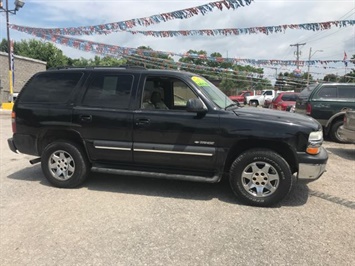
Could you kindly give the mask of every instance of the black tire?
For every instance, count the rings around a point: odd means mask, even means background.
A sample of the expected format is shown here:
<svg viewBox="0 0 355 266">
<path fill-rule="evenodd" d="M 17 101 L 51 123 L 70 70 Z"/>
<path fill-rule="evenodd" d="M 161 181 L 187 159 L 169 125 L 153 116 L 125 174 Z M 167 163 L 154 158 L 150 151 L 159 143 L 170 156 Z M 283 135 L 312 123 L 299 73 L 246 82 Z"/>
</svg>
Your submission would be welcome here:
<svg viewBox="0 0 355 266">
<path fill-rule="evenodd" d="M 249 102 L 250 107 L 251 106 L 255 106 L 256 108 L 259 104 L 258 103 L 258 101 L 253 100 Z"/>
<path fill-rule="evenodd" d="M 62 140 L 51 143 L 47 145 L 42 154 L 41 159 L 41 164 L 42 170 L 47 180 L 53 185 L 60 188 L 73 188 L 78 186 L 82 184 L 85 180 L 89 172 L 89 163 L 85 154 L 80 146 L 74 143 L 70 142 L 66 142 Z"/>
<path fill-rule="evenodd" d="M 346 143 L 346 140 L 342 139 L 340 136 L 338 130 L 339 132 L 340 126 L 344 125 L 343 124 L 343 120 L 339 120 L 332 124 L 331 129 L 330 127 L 329 135 L 331 139 L 332 140 L 339 143 Z"/>
<path fill-rule="evenodd" d="M 246 204 L 255 206 L 264 207 L 271 206 L 281 201 L 291 190 L 297 179 L 292 174 L 288 163 L 278 154 L 270 150 L 264 149 L 252 149 L 241 154 L 233 163 L 231 167 L 229 179 L 231 188 L 237 197 Z"/>
</svg>

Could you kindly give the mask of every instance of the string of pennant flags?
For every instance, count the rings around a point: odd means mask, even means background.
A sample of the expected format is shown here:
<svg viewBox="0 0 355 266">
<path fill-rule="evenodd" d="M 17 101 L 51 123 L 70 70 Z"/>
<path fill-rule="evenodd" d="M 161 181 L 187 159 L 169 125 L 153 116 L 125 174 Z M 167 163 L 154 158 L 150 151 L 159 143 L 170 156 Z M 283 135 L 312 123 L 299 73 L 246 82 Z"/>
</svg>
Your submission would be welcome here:
<svg viewBox="0 0 355 266">
<path fill-rule="evenodd" d="M 32 35 L 41 39 L 76 49 L 97 54 L 108 55 L 106 54 L 117 55 L 138 55 L 151 56 L 160 55 L 175 56 L 185 58 L 208 60 L 214 62 L 228 62 L 234 64 L 244 63 L 258 66 L 267 65 L 282 65 L 297 66 L 321 64 L 326 65 L 332 63 L 347 62 L 351 62 L 352 60 L 345 59 L 341 60 L 292 60 L 264 59 L 260 60 L 252 59 L 232 58 L 216 57 L 209 56 L 205 54 L 185 53 L 179 53 L 162 51 L 152 50 L 146 50 L 115 45 L 112 45 L 74 38 L 60 35 L 46 35 L 39 32 L 34 32 Z"/>
<path fill-rule="evenodd" d="M 265 26 L 241 28 L 204 29 L 196 30 L 176 30 L 154 31 L 136 31 L 128 30 L 124 31 L 134 35 L 141 34 L 147 36 L 164 38 L 169 37 L 202 36 L 217 36 L 221 35 L 226 36 L 248 34 L 265 34 L 267 35 L 275 33 L 284 33 L 287 29 L 296 30 L 318 31 L 331 29 L 333 27 L 337 27 L 342 28 L 355 25 L 355 20 L 339 20 L 335 21 L 330 21 L 313 23 L 291 24 L 286 24 L 274 26 Z M 94 29 L 93 31 L 83 30 L 78 31 L 74 30 L 69 31 L 48 29 L 44 28 L 38 28 L 28 27 L 12 24 L 10 28 L 24 33 L 33 34 L 39 32 L 43 34 L 68 35 L 83 35 L 104 34 L 108 34 L 117 31 L 124 32 L 121 30 L 116 28 L 109 31 L 107 30 Z"/>
<path fill-rule="evenodd" d="M 187 19 L 200 14 L 204 15 L 215 10 L 232 9 L 234 10 L 240 7 L 249 6 L 254 0 L 224 0 L 212 2 L 207 4 L 181 10 L 140 18 L 92 26 L 61 28 L 38 28 L 22 26 L 12 24 L 8 26 L 12 29 L 26 33 L 44 40 L 80 50 L 101 55 L 120 56 L 129 56 L 136 55 L 154 58 L 157 55 L 164 55 L 195 59 L 200 59 L 217 62 L 228 62 L 234 64 L 247 64 L 261 67 L 269 65 L 298 66 L 321 64 L 325 66 L 330 63 L 335 63 L 342 62 L 346 65 L 353 61 L 345 59 L 341 60 L 263 60 L 234 58 L 214 57 L 203 54 L 185 53 L 179 53 L 151 50 L 145 50 L 106 44 L 70 37 L 67 36 L 83 35 L 106 34 L 114 32 L 128 32 L 132 34 L 142 34 L 146 36 L 161 37 L 191 36 L 195 35 L 204 36 L 252 34 L 264 33 L 262 34 L 280 33 L 284 32 L 288 29 L 295 29 L 316 31 L 323 30 L 327 30 L 333 27 L 346 27 L 355 25 L 355 20 L 343 20 L 314 23 L 293 24 L 289 24 L 274 26 L 269 26 L 242 28 L 214 29 L 190 30 L 168 31 L 137 31 L 129 30 L 137 26 L 147 26 L 175 19 Z"/>
<path fill-rule="evenodd" d="M 177 19 L 188 19 L 195 16 L 207 14 L 216 10 L 230 9 L 235 10 L 241 7 L 249 6 L 254 0 L 224 0 L 222 1 L 217 1 L 198 6 L 175 11 L 153 15 L 148 17 L 136 18 L 128 20 L 103 24 L 91 26 L 70 27 L 64 28 L 32 28 L 15 25 L 10 25 L 11 28 L 23 31 L 23 32 L 40 30 L 42 34 L 57 35 L 85 35 L 106 34 L 118 31 L 124 31 L 139 26 L 148 26 Z"/>
<path fill-rule="evenodd" d="M 128 30 L 129 33 L 134 34 L 142 34 L 146 36 L 159 37 L 166 37 L 189 36 L 215 36 L 222 35 L 226 36 L 231 35 L 254 34 L 259 34 L 259 33 L 268 35 L 274 33 L 284 33 L 287 29 L 300 30 L 316 31 L 325 30 L 331 29 L 332 26 L 340 27 L 355 26 L 355 20 L 341 20 L 339 21 L 331 21 L 315 23 L 291 24 L 272 26 L 251 27 L 245 28 L 235 28 L 213 29 L 190 30 L 166 31 L 134 31 Z"/>
</svg>

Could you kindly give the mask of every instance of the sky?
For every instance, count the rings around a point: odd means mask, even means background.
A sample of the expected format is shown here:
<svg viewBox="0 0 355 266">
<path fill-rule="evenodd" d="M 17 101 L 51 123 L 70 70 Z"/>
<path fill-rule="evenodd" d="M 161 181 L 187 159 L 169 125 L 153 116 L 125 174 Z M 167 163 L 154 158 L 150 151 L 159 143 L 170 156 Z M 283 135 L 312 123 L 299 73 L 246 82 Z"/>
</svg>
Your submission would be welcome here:
<svg viewBox="0 0 355 266">
<path fill-rule="evenodd" d="M 342 28 L 334 27 L 330 30 L 316 31 L 297 30 L 287 29 L 284 33 L 223 36 L 219 35 L 214 37 L 198 36 L 158 38 L 121 32 L 114 33 L 107 35 L 75 36 L 74 38 L 84 39 L 97 42 L 133 48 L 144 45 L 156 50 L 183 54 L 190 49 L 197 50 L 205 50 L 209 54 L 216 52 L 221 53 L 223 57 L 236 58 L 290 60 L 295 60 L 296 47 L 289 45 L 299 43 L 307 43 L 300 47 L 300 60 L 308 60 L 311 47 L 312 49 L 311 60 L 343 60 L 345 51 L 349 60 L 355 53 L 355 25 Z M 145 27 L 136 27 L 131 30 L 187 30 L 233 28 L 243 28 L 294 24 L 313 23 L 342 20 L 355 20 L 355 0 L 255 0 L 250 5 L 233 10 L 224 9 L 221 11 L 217 9 L 204 15 L 198 15 L 188 19 L 174 20 Z M 23 26 L 44 28 L 73 27 L 95 25 L 151 16 L 202 5 L 215 1 L 167 0 L 104 0 L 100 1 L 80 0 L 24 0 L 26 5 L 15 14 L 10 16 L 10 23 Z M 334 74 L 343 75 L 351 70 L 352 63 L 346 68 L 342 62 L 335 64 L 330 64 L 326 66 L 319 64 L 311 67 L 310 71 L 314 77 L 320 78 L 326 74 Z M 93 58 L 94 54 L 55 44 L 66 55 L 72 58 Z M 264 68 L 265 72 L 271 79 L 276 73 L 293 71 L 295 66 L 274 66 L 278 69 Z M 14 30 L 10 30 L 11 39 L 18 41 L 35 37 Z M 6 24 L 5 15 L 3 11 L 0 15 L 0 39 L 6 38 Z M 9 0 L 9 9 L 14 8 L 13 1 Z M 307 73 L 307 66 L 300 69 Z"/>
</svg>

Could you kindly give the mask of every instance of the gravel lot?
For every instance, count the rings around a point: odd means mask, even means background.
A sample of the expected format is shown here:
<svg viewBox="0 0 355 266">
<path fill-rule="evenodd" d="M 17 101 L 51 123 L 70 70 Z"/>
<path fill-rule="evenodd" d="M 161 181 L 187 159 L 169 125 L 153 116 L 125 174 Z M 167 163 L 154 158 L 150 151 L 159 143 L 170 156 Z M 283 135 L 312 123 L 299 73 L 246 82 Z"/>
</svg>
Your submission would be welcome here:
<svg viewBox="0 0 355 266">
<path fill-rule="evenodd" d="M 245 206 L 236 200 L 226 181 L 216 184 L 208 184 L 137 178 L 98 174 L 92 174 L 83 187 L 76 189 L 60 189 L 50 186 L 43 176 L 39 164 L 32 166 L 27 161 L 33 157 L 13 153 L 8 149 L 6 140 L 11 136 L 10 114 L 2 111 L 0 115 L 1 144 L 0 211 L 0 265 L 271 265 L 355 265 L 355 192 L 355 144 L 338 144 L 326 141 L 324 145 L 330 156 L 326 173 L 317 181 L 307 184 L 298 184 L 294 191 L 278 206 L 271 208 L 260 208 Z"/>
</svg>

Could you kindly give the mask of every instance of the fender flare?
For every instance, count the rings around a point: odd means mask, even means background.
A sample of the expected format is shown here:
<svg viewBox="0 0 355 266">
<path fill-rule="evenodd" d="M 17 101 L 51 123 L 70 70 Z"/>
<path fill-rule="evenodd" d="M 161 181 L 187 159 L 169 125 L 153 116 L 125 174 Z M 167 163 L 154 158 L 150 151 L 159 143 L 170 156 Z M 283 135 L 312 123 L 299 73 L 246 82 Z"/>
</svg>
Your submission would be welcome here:
<svg viewBox="0 0 355 266">
<path fill-rule="evenodd" d="M 345 114 L 347 110 L 351 110 L 351 108 L 344 107 L 346 108 L 342 108 L 341 111 L 335 114 L 329 118 L 325 126 L 326 132 L 328 134 L 331 124 L 332 126 L 333 121 L 340 117 L 341 116 L 345 116 Z"/>
</svg>

